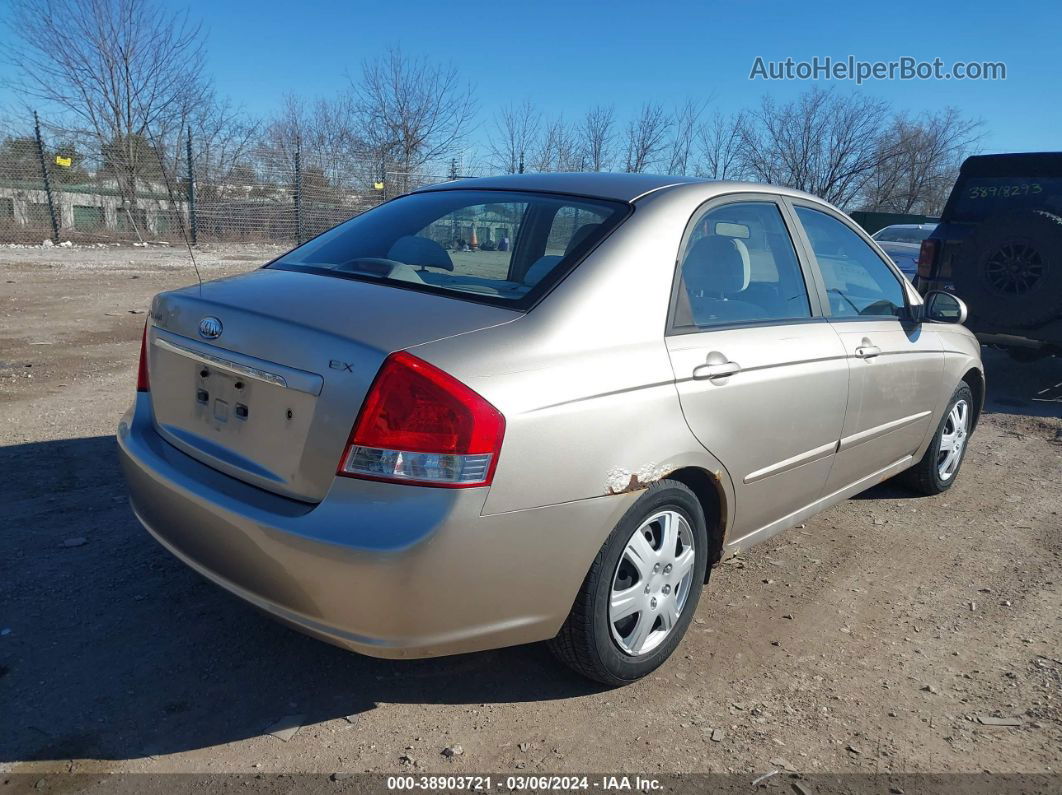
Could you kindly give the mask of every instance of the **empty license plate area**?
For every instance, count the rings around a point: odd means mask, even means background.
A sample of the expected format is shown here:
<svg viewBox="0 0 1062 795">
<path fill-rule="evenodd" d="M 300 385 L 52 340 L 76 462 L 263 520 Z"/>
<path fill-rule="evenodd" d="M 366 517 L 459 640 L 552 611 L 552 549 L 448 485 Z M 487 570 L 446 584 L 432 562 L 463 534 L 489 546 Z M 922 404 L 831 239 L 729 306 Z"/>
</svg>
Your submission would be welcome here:
<svg viewBox="0 0 1062 795">
<path fill-rule="evenodd" d="M 250 416 L 249 403 L 253 389 L 247 381 L 241 378 L 229 375 L 221 371 L 211 371 L 209 367 L 203 366 L 197 371 L 197 383 L 194 391 L 196 403 L 205 410 L 202 414 L 204 419 L 211 424 L 223 424 L 233 421 L 246 422 Z"/>
<path fill-rule="evenodd" d="M 299 371 L 215 348 L 210 351 L 193 349 L 182 342 L 160 340 L 154 344 L 150 366 L 151 398 L 157 428 L 166 439 L 185 452 L 228 473 L 286 493 L 301 493 L 301 463 L 313 422 L 317 396 L 300 388 Z"/>
</svg>

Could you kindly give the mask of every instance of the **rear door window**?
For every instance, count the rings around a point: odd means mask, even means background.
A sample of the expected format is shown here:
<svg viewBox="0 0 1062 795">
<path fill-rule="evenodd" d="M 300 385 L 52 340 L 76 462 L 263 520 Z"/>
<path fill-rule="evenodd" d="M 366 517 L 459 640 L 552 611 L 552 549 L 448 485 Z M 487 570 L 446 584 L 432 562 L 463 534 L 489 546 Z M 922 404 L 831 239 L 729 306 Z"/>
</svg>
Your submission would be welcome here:
<svg viewBox="0 0 1062 795">
<path fill-rule="evenodd" d="M 803 320 L 812 317 L 808 294 L 794 246 L 777 204 L 769 201 L 733 202 L 713 209 L 695 219 L 680 258 L 679 283 L 675 300 L 674 327 L 679 331 L 752 323 L 770 323 Z"/>
</svg>

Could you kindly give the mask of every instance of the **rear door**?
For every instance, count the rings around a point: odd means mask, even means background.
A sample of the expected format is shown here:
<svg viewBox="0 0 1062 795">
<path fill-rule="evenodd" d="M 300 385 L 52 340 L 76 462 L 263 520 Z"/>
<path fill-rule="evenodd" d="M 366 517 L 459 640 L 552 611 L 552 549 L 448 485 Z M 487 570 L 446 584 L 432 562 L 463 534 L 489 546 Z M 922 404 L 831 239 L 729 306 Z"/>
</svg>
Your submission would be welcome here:
<svg viewBox="0 0 1062 795">
<path fill-rule="evenodd" d="M 843 424 L 848 391 L 848 371 L 843 344 L 820 313 L 817 291 L 811 291 L 777 196 L 744 194 L 709 202 L 691 218 L 680 253 L 666 340 L 684 415 L 695 436 L 728 468 L 736 493 L 736 513 L 730 541 L 736 541 L 816 501 L 826 482 Z"/>
<path fill-rule="evenodd" d="M 795 200 L 793 206 L 803 233 L 802 238 L 817 266 L 822 292 L 822 304 L 829 317 L 830 325 L 841 341 L 851 370 L 848 408 L 835 462 L 825 487 L 829 493 L 901 461 L 915 452 L 929 431 L 943 368 L 941 341 L 931 325 L 910 322 L 909 297 L 901 274 L 887 264 L 860 232 L 840 215 L 821 205 Z"/>
</svg>

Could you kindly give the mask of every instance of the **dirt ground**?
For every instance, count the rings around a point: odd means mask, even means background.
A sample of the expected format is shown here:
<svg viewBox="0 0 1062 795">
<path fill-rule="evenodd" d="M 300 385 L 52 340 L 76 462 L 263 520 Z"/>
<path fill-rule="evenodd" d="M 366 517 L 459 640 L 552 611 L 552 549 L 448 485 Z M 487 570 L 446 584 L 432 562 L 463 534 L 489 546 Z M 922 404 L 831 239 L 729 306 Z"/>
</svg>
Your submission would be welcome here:
<svg viewBox="0 0 1062 795">
<path fill-rule="evenodd" d="M 716 569 L 690 632 L 674 657 L 652 677 L 621 690 L 600 690 L 556 664 L 541 645 L 428 661 L 390 663 L 350 654 L 285 629 L 197 576 L 158 546 L 131 516 L 116 459 L 113 430 L 132 397 L 143 314 L 153 293 L 195 281 L 181 249 L 0 247 L 0 771 L 269 772 L 273 771 L 734 772 L 750 775 L 781 768 L 810 772 L 1052 772 L 1062 764 L 1062 360 L 1017 365 L 996 351 L 985 351 L 991 397 L 956 487 L 942 497 L 919 498 L 886 483 Z M 268 246 L 233 246 L 197 253 L 206 278 L 247 270 L 279 253 Z M 290 717 L 302 728 L 287 741 L 270 734 L 270 727 Z M 991 718 L 1016 718 L 1014 726 L 993 726 Z M 449 758 L 441 752 L 457 744 L 463 753 Z"/>
</svg>

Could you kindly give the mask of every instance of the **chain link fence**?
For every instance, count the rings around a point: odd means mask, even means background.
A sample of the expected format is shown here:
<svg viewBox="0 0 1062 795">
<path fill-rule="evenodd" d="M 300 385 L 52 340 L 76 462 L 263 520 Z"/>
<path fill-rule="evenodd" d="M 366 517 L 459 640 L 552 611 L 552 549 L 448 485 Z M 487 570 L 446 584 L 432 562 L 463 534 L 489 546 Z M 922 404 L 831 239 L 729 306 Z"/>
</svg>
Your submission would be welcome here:
<svg viewBox="0 0 1062 795">
<path fill-rule="evenodd" d="M 297 144 L 258 145 L 220 153 L 184 134 L 162 141 L 144 139 L 100 145 L 91 138 L 33 120 L 0 136 L 0 243 L 42 244 L 116 242 L 155 242 L 203 244 L 223 242 L 265 242 L 294 245 L 403 192 L 452 178 L 443 174 L 398 172 L 357 154 L 308 150 Z"/>
</svg>

